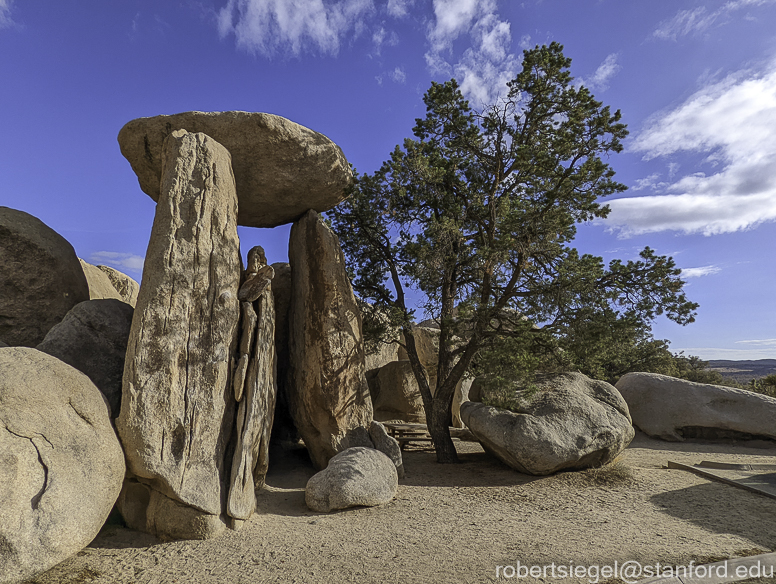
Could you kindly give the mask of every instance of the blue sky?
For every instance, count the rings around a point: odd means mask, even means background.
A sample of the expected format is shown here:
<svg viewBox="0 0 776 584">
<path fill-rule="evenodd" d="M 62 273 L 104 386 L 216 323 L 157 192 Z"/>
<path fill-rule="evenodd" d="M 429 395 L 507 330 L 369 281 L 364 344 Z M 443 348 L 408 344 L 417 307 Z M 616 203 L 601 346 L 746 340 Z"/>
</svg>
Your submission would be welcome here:
<svg viewBox="0 0 776 584">
<path fill-rule="evenodd" d="M 629 190 L 610 202 L 612 213 L 606 221 L 579 227 L 580 251 L 631 260 L 646 245 L 674 257 L 686 276 L 688 297 L 701 304 L 696 322 L 684 328 L 660 318 L 654 325 L 655 337 L 670 339 L 672 349 L 707 358 L 776 358 L 776 0 L 734 0 L 707 2 L 684 0 L 337 0 L 145 0 L 57 2 L 50 0 L 0 0 L 0 204 L 32 213 L 68 239 L 83 259 L 116 267 L 139 279 L 155 206 L 140 188 L 115 139 L 119 129 L 132 118 L 192 110 L 212 111 L 233 110 L 260 111 L 281 115 L 331 137 L 360 172 L 373 172 L 425 112 L 421 98 L 432 82 L 456 77 L 474 105 L 495 101 L 519 67 L 523 48 L 558 40 L 573 60 L 572 73 L 602 101 L 621 111 L 631 133 L 624 152 L 609 160 Z M 240 229 L 244 248 L 264 244 L 270 262 L 287 260 L 287 227 L 270 230 Z"/>
</svg>

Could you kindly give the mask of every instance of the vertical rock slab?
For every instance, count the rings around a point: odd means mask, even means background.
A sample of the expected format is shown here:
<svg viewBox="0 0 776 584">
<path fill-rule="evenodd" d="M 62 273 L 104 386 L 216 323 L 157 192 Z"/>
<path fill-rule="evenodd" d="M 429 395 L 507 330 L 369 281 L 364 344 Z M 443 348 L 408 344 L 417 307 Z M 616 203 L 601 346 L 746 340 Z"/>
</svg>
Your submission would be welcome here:
<svg viewBox="0 0 776 584">
<path fill-rule="evenodd" d="M 241 339 L 241 360 L 243 356 L 243 341 L 247 339 L 248 366 L 240 392 L 236 431 L 237 437 L 231 472 L 231 481 L 227 509 L 228 514 L 235 519 L 246 520 L 253 514 L 256 506 L 255 488 L 263 486 L 268 466 L 268 453 L 277 393 L 275 346 L 275 312 L 271 281 L 274 275 L 273 267 L 267 266 L 262 247 L 255 247 L 248 254 L 248 266 L 245 283 L 241 287 L 238 296 L 242 302 L 243 312 Z M 235 396 L 239 392 L 235 384 Z"/>
<path fill-rule="evenodd" d="M 143 279 L 131 328 L 124 373 L 122 404 L 117 428 L 125 450 L 130 473 L 139 481 L 169 498 L 201 512 L 218 517 L 224 511 L 227 466 L 225 455 L 233 424 L 235 403 L 231 385 L 231 357 L 236 347 L 239 312 L 240 257 L 237 230 L 237 199 L 229 152 L 209 136 L 174 130 L 165 142 L 161 190 L 144 267 Z M 172 527 L 162 523 L 175 521 L 175 513 L 147 519 L 157 532 L 173 532 Z"/>
<path fill-rule="evenodd" d="M 337 238 L 316 212 L 311 210 L 292 226 L 289 247 L 289 259 L 292 270 L 292 293 L 289 314 L 289 335 L 291 378 L 289 397 L 291 415 L 317 469 L 324 469 L 331 457 L 347 448 L 360 446 L 373 447 L 368 432 L 373 415 L 372 406 L 365 374 L 365 361 L 361 330 L 361 313 L 346 272 L 344 257 Z"/>
</svg>

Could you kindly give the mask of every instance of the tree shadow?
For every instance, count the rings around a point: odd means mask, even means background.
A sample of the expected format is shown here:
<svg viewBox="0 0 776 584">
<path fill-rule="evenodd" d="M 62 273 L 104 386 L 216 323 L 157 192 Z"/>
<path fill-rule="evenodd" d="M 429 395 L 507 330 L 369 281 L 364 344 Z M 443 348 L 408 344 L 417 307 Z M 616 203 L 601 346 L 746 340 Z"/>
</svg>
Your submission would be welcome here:
<svg viewBox="0 0 776 584">
<path fill-rule="evenodd" d="M 693 444 L 693 453 L 702 454 L 710 453 L 733 454 L 740 454 L 740 448 L 746 448 L 751 449 L 753 455 L 768 455 L 772 453 L 763 451 L 772 450 L 776 455 L 776 441 L 772 440 L 758 439 L 749 440 L 725 438 L 712 440 L 697 438 L 688 438 L 681 442 L 672 442 L 650 437 L 636 428 L 636 436 L 628 448 L 645 448 L 643 449 L 687 453 L 687 444 Z"/>
<path fill-rule="evenodd" d="M 710 532 L 722 534 L 736 535 L 750 540 L 767 550 L 776 549 L 776 500 L 717 482 L 710 482 L 682 489 L 655 494 L 650 499 L 662 512 L 684 521 L 690 522 Z"/>
<path fill-rule="evenodd" d="M 532 476 L 520 473 L 478 447 L 460 447 L 461 443 L 456 443 L 460 464 L 441 464 L 437 462 L 434 450 L 430 447 L 419 449 L 405 450 L 404 457 L 405 478 L 399 481 L 400 485 L 427 487 L 497 487 L 525 485 L 547 477 Z"/>
</svg>

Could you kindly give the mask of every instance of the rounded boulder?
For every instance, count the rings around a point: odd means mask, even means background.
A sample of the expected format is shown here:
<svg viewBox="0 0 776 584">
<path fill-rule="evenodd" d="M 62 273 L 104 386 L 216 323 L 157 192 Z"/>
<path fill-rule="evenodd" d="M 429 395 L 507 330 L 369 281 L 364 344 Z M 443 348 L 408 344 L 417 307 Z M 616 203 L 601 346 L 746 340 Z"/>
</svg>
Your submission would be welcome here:
<svg viewBox="0 0 776 584">
<path fill-rule="evenodd" d="M 119 495 L 125 472 L 124 454 L 111 424 L 107 403 L 100 392 L 85 375 L 54 357 L 31 348 L 9 347 L 0 349 L 0 489 L 0 582 L 21 581 L 46 570 L 81 550 L 98 534 Z"/>
<path fill-rule="evenodd" d="M 0 309 L 0 336 L 8 345 L 33 347 L 40 343 L 51 328 L 60 321 L 74 305 L 90 298 L 88 284 L 79 260 L 72 246 L 61 236 L 38 219 L 27 213 L 5 207 L 0 207 Z"/>
</svg>

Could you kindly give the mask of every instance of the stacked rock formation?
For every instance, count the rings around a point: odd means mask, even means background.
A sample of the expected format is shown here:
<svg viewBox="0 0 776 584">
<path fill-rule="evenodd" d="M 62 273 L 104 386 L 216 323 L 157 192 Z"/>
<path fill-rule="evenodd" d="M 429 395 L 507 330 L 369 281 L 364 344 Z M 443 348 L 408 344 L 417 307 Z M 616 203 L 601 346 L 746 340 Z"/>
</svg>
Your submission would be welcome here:
<svg viewBox="0 0 776 584">
<path fill-rule="evenodd" d="M 263 485 L 277 395 L 276 342 L 286 343 L 286 325 L 275 335 L 274 271 L 260 247 L 250 250 L 246 272 L 242 275 L 236 226 L 270 227 L 294 221 L 311 209 L 328 210 L 341 200 L 353 174 L 339 148 L 324 136 L 277 116 L 242 112 L 188 113 L 130 121 L 119 133 L 120 148 L 138 176 L 140 186 L 158 205 L 127 352 L 121 412 L 116 424 L 127 455 L 128 473 L 118 506 L 130 526 L 167 538 L 203 538 L 215 536 L 228 524 L 235 528 L 255 511 L 255 489 Z M 294 403 L 314 403 L 329 426 L 322 439 L 310 432 L 302 433 L 315 461 L 323 467 L 332 455 L 349 446 L 374 446 L 369 436 L 372 412 L 365 380 L 357 310 L 342 318 L 337 300 L 345 288 L 352 296 L 336 238 L 330 252 L 310 244 L 308 258 L 323 254 L 323 265 L 336 256 L 336 271 L 324 268 L 312 287 L 297 282 L 310 280 L 309 265 L 317 265 L 315 260 L 300 259 L 298 274 L 280 270 L 283 282 L 317 299 L 318 314 L 304 313 L 303 319 L 325 322 L 329 329 L 317 329 L 312 338 L 296 335 L 314 358 L 325 361 L 332 348 L 320 348 L 339 326 L 356 341 L 349 349 L 361 358 L 336 361 L 330 367 L 352 366 L 351 383 L 327 386 L 328 400 L 320 401 L 321 393 L 302 396 Z M 284 320 L 289 302 L 288 293 L 280 309 Z M 291 403 L 294 391 L 288 390 L 281 401 Z M 306 368 L 308 363 L 297 359 L 296 368 Z M 294 416 L 297 426 L 303 425 L 304 416 Z"/>
<path fill-rule="evenodd" d="M 223 503 L 227 482 L 226 450 L 233 424 L 235 404 L 231 386 L 231 358 L 236 347 L 239 318 L 240 259 L 237 232 L 237 199 L 229 152 L 209 136 L 179 130 L 171 133 L 164 143 L 161 190 L 145 262 L 144 273 L 131 330 L 124 373 L 122 404 L 117 427 L 127 458 L 129 488 L 139 496 L 121 495 L 120 508 L 129 525 L 166 537 L 209 537 L 222 530 Z M 179 518 L 181 504 L 187 507 Z"/>
</svg>

